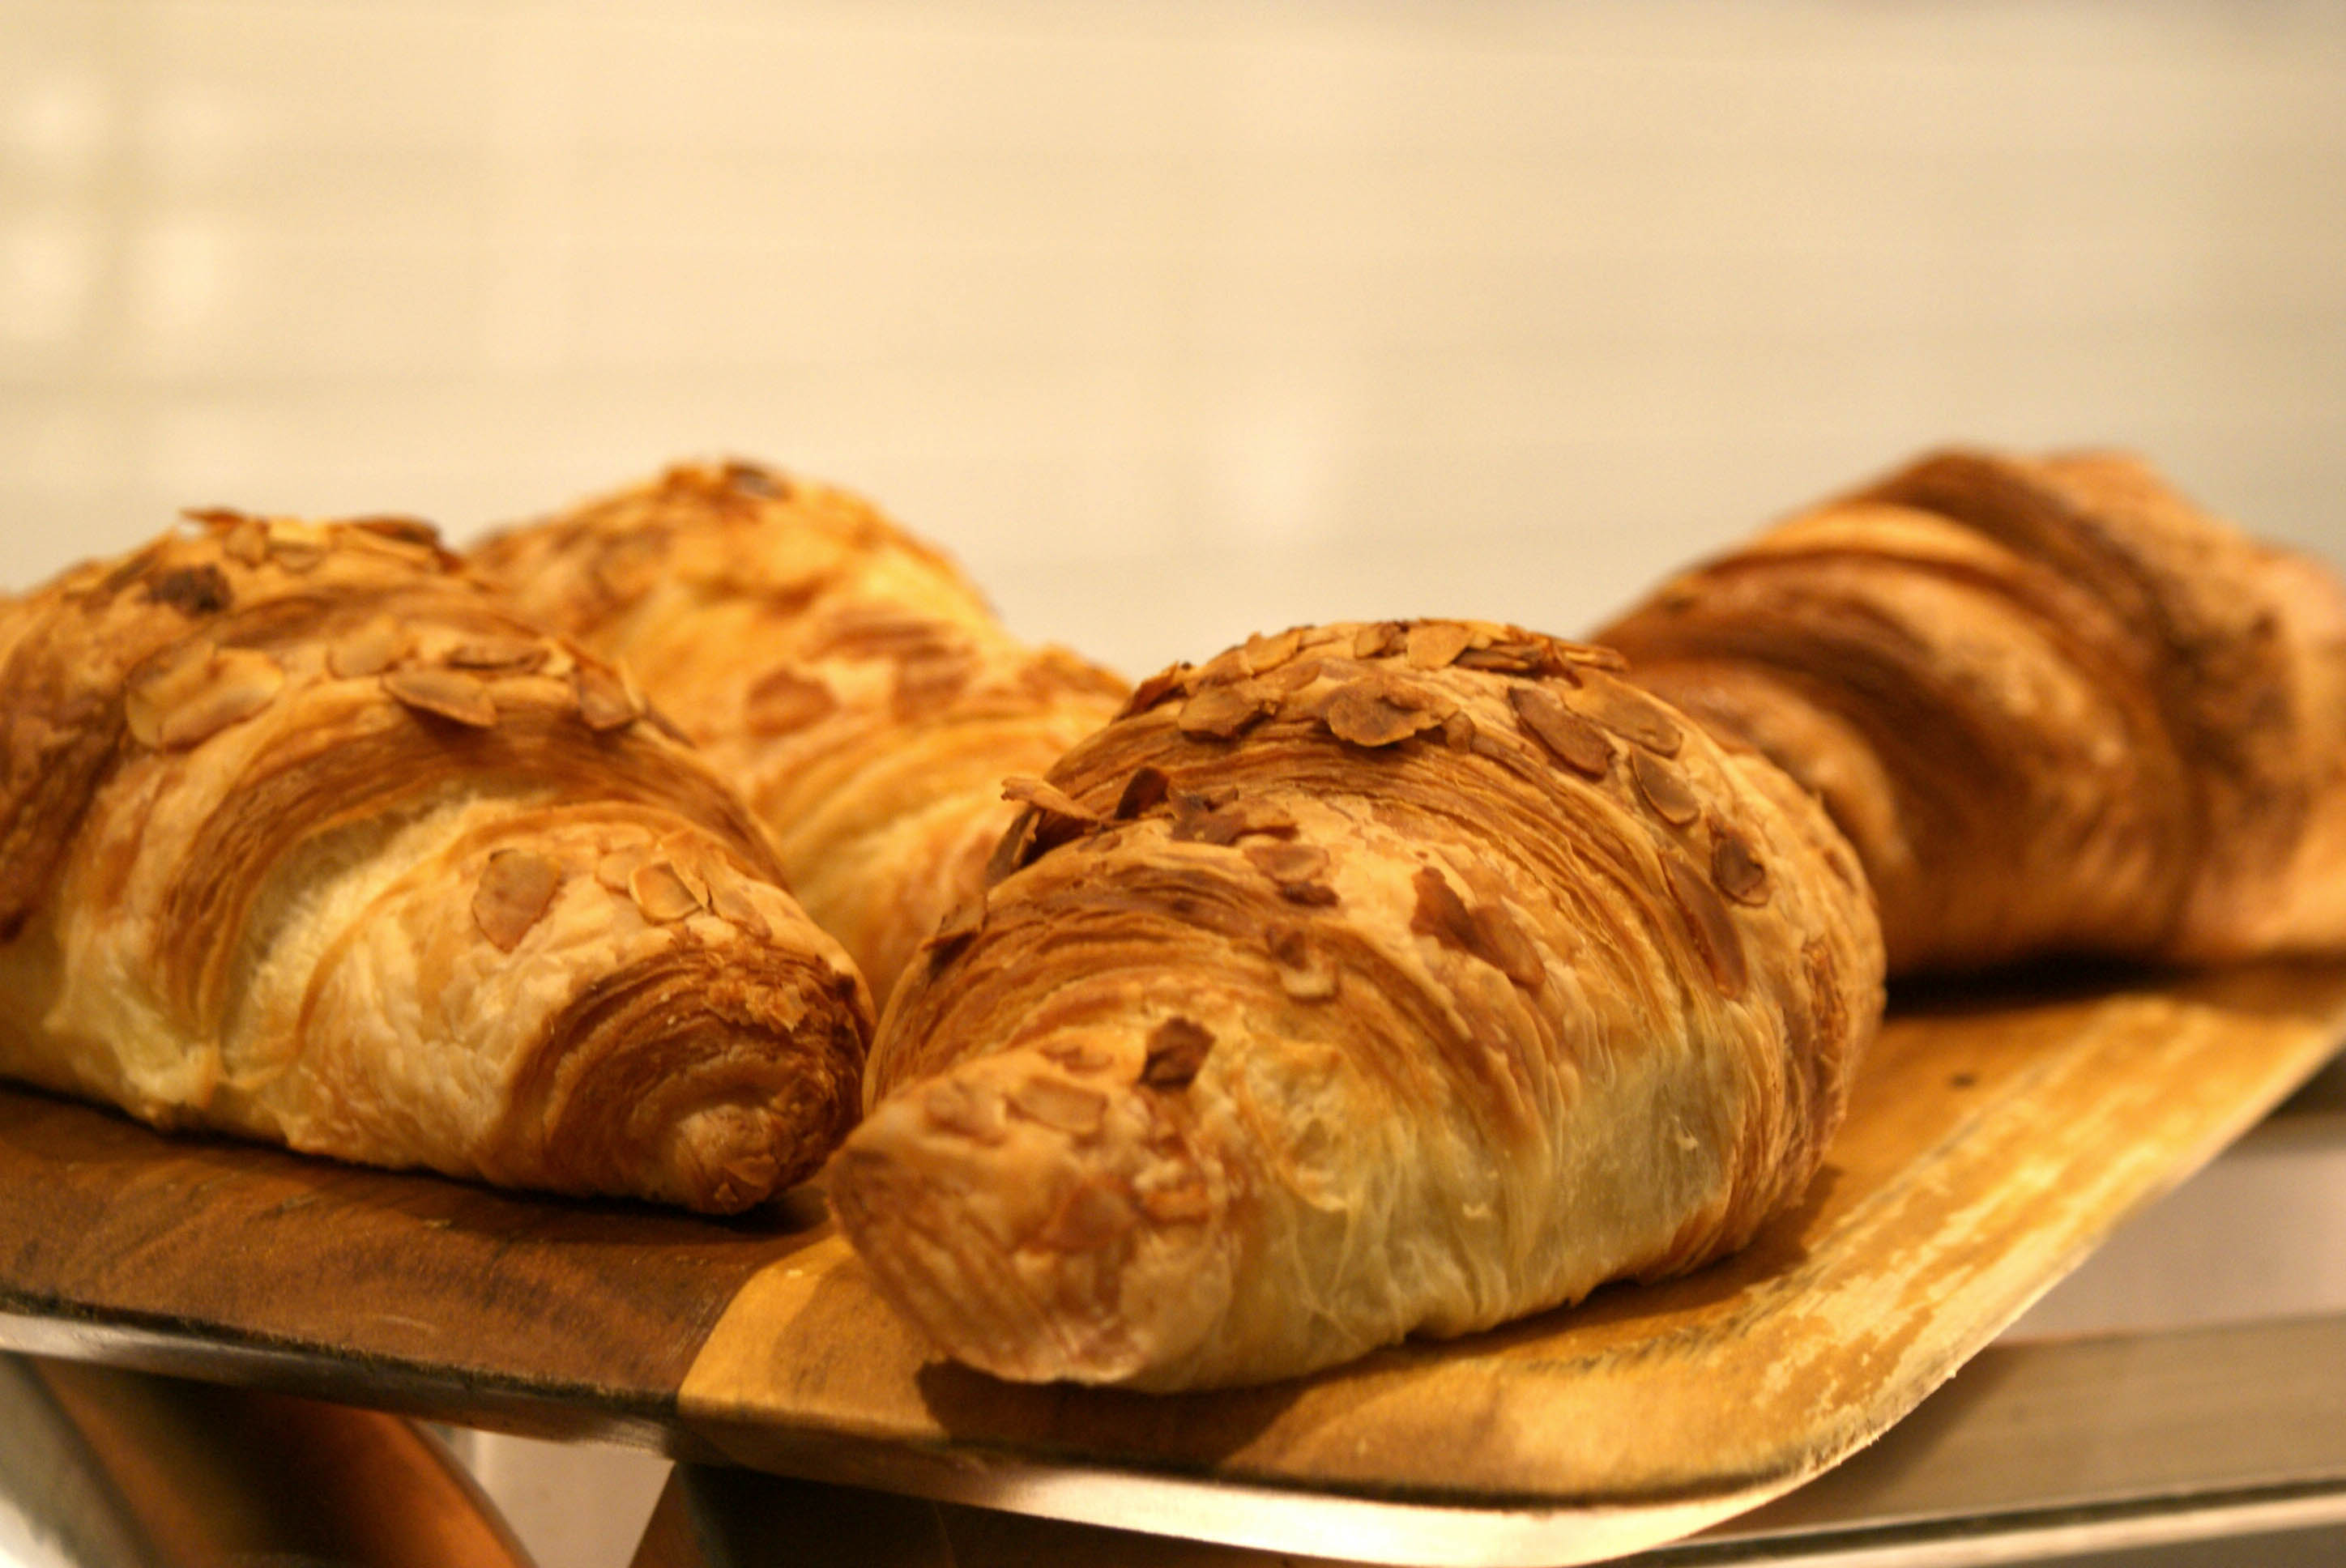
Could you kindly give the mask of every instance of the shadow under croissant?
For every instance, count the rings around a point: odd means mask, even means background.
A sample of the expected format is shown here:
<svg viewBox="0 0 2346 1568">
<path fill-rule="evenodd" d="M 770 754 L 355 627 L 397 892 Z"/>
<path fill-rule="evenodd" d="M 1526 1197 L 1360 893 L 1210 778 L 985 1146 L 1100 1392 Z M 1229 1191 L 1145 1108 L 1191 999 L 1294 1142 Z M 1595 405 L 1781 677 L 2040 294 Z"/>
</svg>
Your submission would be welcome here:
<svg viewBox="0 0 2346 1568">
<path fill-rule="evenodd" d="M 1270 1384 L 1189 1393 L 1142 1393 L 1066 1383 L 1025 1384 L 1005 1381 L 937 1357 L 914 1374 L 917 1390 L 929 1415 L 953 1438 L 981 1442 L 1014 1432 L 1046 1432 L 1096 1459 L 1121 1451 L 1155 1457 L 1176 1451 L 1199 1471 L 1225 1480 L 1243 1472 L 1245 1451 L 1311 1390 L 1338 1380 L 1368 1382 L 1406 1375 L 1425 1362 L 1454 1359 L 1462 1346 L 1500 1359 L 1527 1354 L 1554 1365 L 1557 1333 L 1575 1328 L 1609 1330 L 1650 1322 L 1658 1332 L 1633 1331 L 1642 1353 L 1665 1353 L 1670 1341 L 1666 1324 L 1673 1316 L 1704 1314 L 1749 1290 L 1756 1281 L 1775 1279 L 1800 1268 L 1809 1256 L 1804 1237 L 1831 1198 L 1840 1173 L 1829 1164 L 1812 1179 L 1800 1202 L 1775 1217 L 1744 1249 L 1685 1275 L 1651 1283 L 1620 1282 L 1603 1287 L 1586 1298 L 1453 1339 L 1413 1339 L 1321 1372 Z M 821 1292 L 836 1291 L 839 1310 L 865 1298 L 870 1287 L 856 1272 L 824 1285 L 811 1310 L 822 1312 Z M 1594 1356 L 1619 1359 L 1617 1331 Z"/>
</svg>

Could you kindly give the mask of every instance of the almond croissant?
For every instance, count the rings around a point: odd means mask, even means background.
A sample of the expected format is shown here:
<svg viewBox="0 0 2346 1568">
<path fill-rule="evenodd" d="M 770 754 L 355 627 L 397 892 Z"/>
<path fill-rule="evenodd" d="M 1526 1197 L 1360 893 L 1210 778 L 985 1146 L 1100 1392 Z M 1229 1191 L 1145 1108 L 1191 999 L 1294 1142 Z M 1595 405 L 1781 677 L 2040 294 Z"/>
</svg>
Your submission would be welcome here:
<svg viewBox="0 0 2346 1568">
<path fill-rule="evenodd" d="M 632 1195 L 715 1210 L 740 1209 L 812 1171 L 854 1118 L 870 1001 L 844 953 L 780 890 L 773 850 L 744 805 L 607 667 L 509 616 L 417 524 L 391 521 L 318 525 L 219 514 L 117 562 L 91 564 L 0 608 L 0 1073 L 111 1102 L 156 1125 L 229 1130 L 347 1159 L 571 1193 Z"/>
<path fill-rule="evenodd" d="M 986 855 L 1011 817 L 998 792 L 1003 777 L 1039 771 L 1111 716 L 1127 689 L 1119 680 L 1057 648 L 1032 648 L 1011 638 L 954 565 L 847 493 L 738 462 L 722 467 L 675 466 L 656 481 L 484 541 L 472 563 L 521 609 L 625 666 L 748 797 L 776 838 L 790 884 L 816 921 L 843 942 L 881 998 L 943 914 L 975 890 Z"/>
<path fill-rule="evenodd" d="M 2194 962 L 2346 946 L 2346 592 L 2314 562 L 2254 543 L 2186 503 L 2136 460 L 2098 454 L 2024 461 L 1958 451 L 1937 455 L 1794 519 L 1675 581 L 1597 636 L 1629 656 L 1636 679 L 1719 732 L 1756 747 L 1821 796 L 1860 854 L 1879 898 L 1892 971 L 1966 969 L 2060 951 Z"/>
<path fill-rule="evenodd" d="M 1184 1388 L 1259 1381 L 1321 1368 L 1415 1332 L 1452 1336 L 1578 1298 L 1606 1278 L 1674 1275 L 1739 1246 L 1814 1174 L 1882 1006 L 1882 948 L 1861 870 L 1821 809 L 1764 760 L 1729 749 L 1622 679 L 1612 655 L 1492 625 L 1432 621 L 1291 630 L 1147 681 L 1117 720 L 1012 793 L 1026 803 L 995 859 L 993 885 L 946 921 L 909 972 L 883 1021 L 866 1090 L 877 1105 L 831 1167 L 832 1208 L 882 1292 L 954 1357 L 1004 1377 Z"/>
</svg>

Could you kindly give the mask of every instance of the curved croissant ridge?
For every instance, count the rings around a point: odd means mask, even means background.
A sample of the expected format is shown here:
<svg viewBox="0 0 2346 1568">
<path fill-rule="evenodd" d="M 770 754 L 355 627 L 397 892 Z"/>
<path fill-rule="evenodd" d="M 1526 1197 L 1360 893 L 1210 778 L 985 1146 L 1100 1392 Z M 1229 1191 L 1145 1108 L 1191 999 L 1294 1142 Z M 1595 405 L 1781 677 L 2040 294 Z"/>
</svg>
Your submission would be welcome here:
<svg viewBox="0 0 2346 1568">
<path fill-rule="evenodd" d="M 0 610 L 0 1072 L 107 1100 L 157 1125 L 217 1127 L 336 1156 L 566 1192 L 619 1194 L 730 1211 L 812 1173 L 855 1116 L 871 1003 L 844 953 L 782 892 L 773 849 L 743 804 L 612 668 L 500 608 L 418 524 L 387 519 L 324 525 L 216 513 L 122 559 L 91 564 Z"/>
<path fill-rule="evenodd" d="M 1821 795 L 1863 859 L 1880 899 L 1893 969 L 1962 970 L 2058 951 L 2198 962 L 2346 946 L 2346 590 L 2313 561 L 2256 543 L 2185 501 L 2138 460 L 2109 453 L 2029 459 L 1948 451 L 1801 514 L 1675 580 L 1598 636 L 1630 657 L 1637 679 L 1714 729 L 1756 747 Z"/>
<path fill-rule="evenodd" d="M 1456 1334 L 1578 1297 L 1608 1278 L 1670 1275 L 1740 1245 L 1813 1174 L 1881 1006 L 1881 948 L 1861 872 L 1824 814 L 1770 767 L 1725 749 L 1621 678 L 1611 655 L 1500 626 L 1430 621 L 1298 628 L 1145 682 L 1119 719 L 1011 794 L 1025 805 L 994 862 L 992 886 L 940 928 L 886 1013 L 867 1084 L 873 1109 L 831 1166 L 833 1210 L 882 1290 L 954 1356 L 1002 1376 L 1193 1388 L 1291 1376 L 1415 1333 Z"/>
<path fill-rule="evenodd" d="M 744 791 L 776 838 L 787 880 L 814 918 L 843 942 L 882 998 L 940 917 L 976 890 L 985 856 L 1012 814 L 998 792 L 1003 777 L 1039 772 L 1110 718 L 1127 693 L 1125 683 L 1059 648 L 1029 647 L 1011 637 L 953 563 L 852 494 L 748 463 L 674 466 L 656 479 L 493 537 L 474 550 L 473 564 L 525 611 L 630 667 L 657 702 Z"/>
</svg>

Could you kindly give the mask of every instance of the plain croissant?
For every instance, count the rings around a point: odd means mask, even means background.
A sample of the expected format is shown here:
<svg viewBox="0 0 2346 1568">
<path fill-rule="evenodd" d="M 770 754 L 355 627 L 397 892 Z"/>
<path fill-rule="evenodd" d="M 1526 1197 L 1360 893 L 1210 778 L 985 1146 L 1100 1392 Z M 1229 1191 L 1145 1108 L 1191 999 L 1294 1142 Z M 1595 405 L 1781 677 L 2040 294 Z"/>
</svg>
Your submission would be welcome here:
<svg viewBox="0 0 2346 1568">
<path fill-rule="evenodd" d="M 974 891 L 987 854 L 1011 818 L 999 789 L 1005 776 L 1036 773 L 1110 718 L 1127 691 L 1122 681 L 1062 650 L 1015 641 L 954 565 L 851 494 L 745 463 L 674 466 L 657 480 L 491 538 L 474 550 L 473 565 L 522 610 L 627 667 L 662 709 L 743 789 L 776 839 L 790 885 L 816 921 L 843 942 L 881 998 L 944 913 Z"/>
<path fill-rule="evenodd" d="M 871 1002 L 845 954 L 780 890 L 773 850 L 744 805 L 607 667 L 505 612 L 418 524 L 390 521 L 320 525 L 219 514 L 118 561 L 91 564 L 0 608 L 0 1073 L 115 1104 L 154 1124 L 228 1130 L 342 1158 L 572 1193 L 630 1195 L 715 1210 L 739 1209 L 812 1172 L 854 1119 Z"/>
<path fill-rule="evenodd" d="M 1940 454 L 1795 518 L 1670 584 L 1597 636 L 1629 656 L 1635 679 L 1720 733 L 1756 747 L 1821 796 L 1862 857 L 1880 901 L 1892 971 L 1966 969 L 2063 951 L 2193 962 L 2346 946 L 2346 592 L 2311 560 L 2257 544 L 2188 504 L 2136 460 L 2106 454 L 2023 460 L 1957 451 Z"/>
<path fill-rule="evenodd" d="M 1814 1174 L 1882 1006 L 1882 949 L 1861 871 L 1823 812 L 1775 768 L 1722 746 L 1619 677 L 1612 655 L 1498 626 L 1432 621 L 1291 630 L 1147 681 L 1120 718 L 1014 793 L 1026 805 L 996 856 L 993 886 L 950 918 L 909 972 L 882 1024 L 867 1085 L 875 1108 L 831 1167 L 832 1209 L 882 1292 L 955 1358 L 1003 1376 L 1176 1388 L 1261 1381 L 1337 1362 L 1413 1332 L 1454 1335 L 1576 1298 L 1609 1278 L 1669 1276 L 1739 1247 Z"/>
</svg>

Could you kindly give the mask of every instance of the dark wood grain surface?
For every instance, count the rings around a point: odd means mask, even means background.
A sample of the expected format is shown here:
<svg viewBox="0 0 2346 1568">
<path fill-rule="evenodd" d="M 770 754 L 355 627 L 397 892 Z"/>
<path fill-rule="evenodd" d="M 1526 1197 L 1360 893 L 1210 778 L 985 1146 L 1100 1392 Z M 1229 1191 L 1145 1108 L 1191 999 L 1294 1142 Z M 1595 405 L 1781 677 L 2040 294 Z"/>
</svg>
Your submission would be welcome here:
<svg viewBox="0 0 2346 1568">
<path fill-rule="evenodd" d="M 745 1278 L 802 1245 L 818 1216 L 801 1196 L 726 1222 L 632 1206 L 515 1196 L 427 1175 L 360 1169 L 228 1140 L 158 1134 L 111 1112 L 23 1089 L 0 1088 L 0 1310 L 26 1322 L 12 1338 L 22 1348 L 102 1356 L 113 1349 L 200 1375 L 242 1364 L 308 1390 L 461 1416 L 489 1409 L 493 1424 L 567 1432 L 607 1422 L 663 1422 L 701 1341 Z"/>
</svg>

